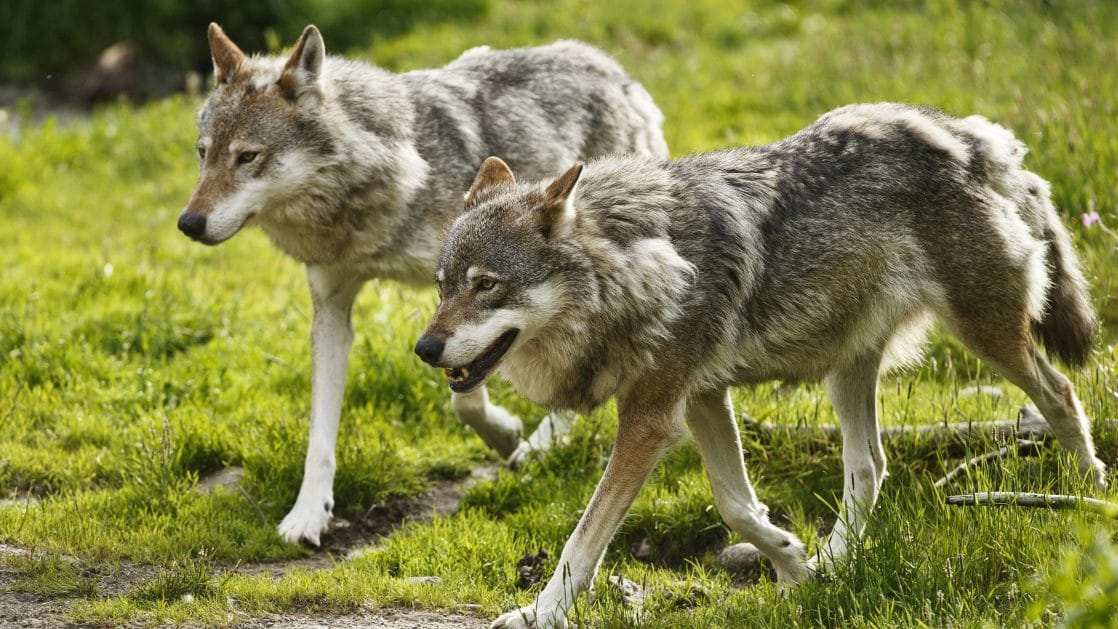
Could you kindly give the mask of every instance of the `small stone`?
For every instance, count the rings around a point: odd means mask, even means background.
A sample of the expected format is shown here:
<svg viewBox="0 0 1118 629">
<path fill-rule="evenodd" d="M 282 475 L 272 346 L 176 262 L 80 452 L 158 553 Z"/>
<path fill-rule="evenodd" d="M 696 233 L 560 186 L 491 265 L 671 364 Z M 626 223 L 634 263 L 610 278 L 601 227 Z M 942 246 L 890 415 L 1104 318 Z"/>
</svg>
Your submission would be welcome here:
<svg viewBox="0 0 1118 629">
<path fill-rule="evenodd" d="M 189 593 L 187 593 L 182 595 L 181 600 L 185 603 L 189 604 L 194 602 L 195 599 L 193 595 Z"/>
<path fill-rule="evenodd" d="M 346 551 L 344 559 L 351 560 L 359 559 L 375 552 L 380 549 L 376 545 L 372 544 L 369 545 L 352 548 Z"/>
<path fill-rule="evenodd" d="M 546 550 L 541 549 L 535 554 L 528 554 L 522 557 L 517 563 L 518 578 L 517 583 L 517 587 L 521 589 L 526 589 L 540 581 L 541 577 L 539 571 L 545 561 L 549 556 Z"/>
<path fill-rule="evenodd" d="M 0 509 L 11 507 L 17 507 L 28 508 L 26 507 L 37 505 L 39 502 L 38 498 L 31 496 L 23 496 L 9 499 L 0 499 Z"/>
<path fill-rule="evenodd" d="M 222 487 L 231 492 L 237 491 L 240 487 L 244 472 L 244 468 L 233 466 L 235 467 L 228 467 L 208 475 L 198 481 L 197 491 L 202 494 L 210 494 L 218 487 Z"/>
<path fill-rule="evenodd" d="M 723 570 L 737 577 L 751 577 L 755 575 L 761 566 L 762 553 L 754 545 L 747 543 L 741 543 L 728 546 L 719 553 L 716 563 Z"/>
<path fill-rule="evenodd" d="M 633 557 L 640 560 L 648 560 L 652 553 L 652 546 L 649 537 L 643 537 L 640 542 L 630 547 L 631 552 Z"/>
<path fill-rule="evenodd" d="M 997 386 L 987 385 L 977 385 L 963 388 L 959 393 L 960 397 L 969 397 L 984 396 L 996 399 L 1003 397 L 1005 395 L 1003 390 Z"/>
<path fill-rule="evenodd" d="M 643 606 L 645 598 L 644 588 L 635 582 L 620 575 L 610 575 L 607 580 L 618 592 L 623 602 L 626 606 L 639 609 Z"/>
<path fill-rule="evenodd" d="M 28 556 L 32 553 L 26 549 L 6 544 L 0 544 L 0 556 L 17 556 L 21 557 Z"/>
<path fill-rule="evenodd" d="M 407 578 L 408 583 L 415 585 L 438 585 L 442 583 L 441 578 L 436 576 L 413 576 Z"/>
</svg>

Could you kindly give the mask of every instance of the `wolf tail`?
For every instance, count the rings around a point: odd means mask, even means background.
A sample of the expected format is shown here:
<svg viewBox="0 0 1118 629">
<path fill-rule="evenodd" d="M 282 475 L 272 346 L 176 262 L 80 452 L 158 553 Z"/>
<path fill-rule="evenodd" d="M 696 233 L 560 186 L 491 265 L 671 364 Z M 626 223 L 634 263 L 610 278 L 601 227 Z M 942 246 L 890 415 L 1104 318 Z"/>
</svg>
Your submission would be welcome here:
<svg viewBox="0 0 1118 629">
<path fill-rule="evenodd" d="M 664 117 L 661 111 L 656 105 L 651 96 L 642 85 L 634 81 L 630 81 L 624 89 L 630 105 L 635 113 L 640 117 L 644 124 L 639 127 L 639 137 L 635 139 L 638 152 L 661 159 L 669 159 L 669 150 L 662 131 Z"/>
<path fill-rule="evenodd" d="M 1034 332 L 1049 352 L 1070 367 L 1082 367 L 1088 359 L 1098 331 L 1098 321 L 1091 300 L 1089 291 L 1076 254 L 1072 246 L 1070 237 L 1054 207 L 1045 195 L 1041 200 L 1043 207 L 1041 231 L 1044 240 L 1048 243 L 1047 260 L 1050 284 L 1046 306 L 1039 320 L 1033 322 Z M 1041 189 L 1033 186 L 1030 190 Z M 1043 189 L 1047 193 L 1047 185 Z"/>
<path fill-rule="evenodd" d="M 987 180 L 997 192 L 1013 201 L 1033 237 L 1047 245 L 1043 262 L 1047 271 L 1047 286 L 1045 303 L 1031 315 L 1033 331 L 1049 353 L 1070 367 L 1082 367 L 1088 359 L 1098 331 L 1098 322 L 1091 300 L 1089 290 L 1069 235 L 1051 199 L 1048 182 L 1022 167 L 1022 160 L 1028 149 L 1009 130 L 980 116 L 972 116 L 952 123 L 956 132 L 969 137 Z"/>
</svg>

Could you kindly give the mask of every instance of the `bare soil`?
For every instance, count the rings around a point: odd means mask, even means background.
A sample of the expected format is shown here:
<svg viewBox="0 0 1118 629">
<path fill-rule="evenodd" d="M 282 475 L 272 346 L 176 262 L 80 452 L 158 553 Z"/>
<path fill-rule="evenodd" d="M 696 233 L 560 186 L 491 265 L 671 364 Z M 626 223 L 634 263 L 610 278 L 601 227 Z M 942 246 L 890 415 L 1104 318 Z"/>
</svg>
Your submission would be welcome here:
<svg viewBox="0 0 1118 629">
<path fill-rule="evenodd" d="M 325 569 L 383 541 L 402 525 L 424 521 L 456 512 L 467 489 L 481 480 L 492 480 L 498 469 L 491 467 L 480 467 L 462 479 L 432 482 L 428 489 L 417 496 L 391 499 L 373 508 L 357 521 L 338 520 L 325 539 L 323 547 L 308 557 L 280 562 L 254 562 L 216 567 L 215 573 L 259 574 L 266 571 L 279 575 L 290 569 Z M 299 614 L 284 614 L 241 620 L 231 618 L 232 626 L 250 628 L 304 629 L 331 628 L 352 629 L 377 627 L 386 629 L 485 627 L 488 623 L 479 617 L 445 612 L 396 608 L 383 608 L 355 613 L 315 616 Z M 74 626 L 64 622 L 70 599 L 63 597 L 42 597 L 37 594 L 12 590 L 24 575 L 20 569 L 0 563 L 0 627 L 49 627 Z M 140 583 L 151 579 L 161 571 L 159 567 L 126 561 L 111 569 L 89 567 L 81 576 L 94 579 L 101 596 L 119 596 L 127 593 Z M 31 556 L 31 551 L 0 543 L 0 557 Z"/>
</svg>

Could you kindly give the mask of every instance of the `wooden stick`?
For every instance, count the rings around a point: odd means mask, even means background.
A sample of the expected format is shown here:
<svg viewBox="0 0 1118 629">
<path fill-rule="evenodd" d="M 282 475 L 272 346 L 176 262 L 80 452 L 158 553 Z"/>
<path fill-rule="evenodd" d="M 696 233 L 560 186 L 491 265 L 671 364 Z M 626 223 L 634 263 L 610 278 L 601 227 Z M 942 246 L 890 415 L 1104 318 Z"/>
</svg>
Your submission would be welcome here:
<svg viewBox="0 0 1118 629">
<path fill-rule="evenodd" d="M 1118 519 L 1118 504 L 1102 500 L 1077 496 L 1015 492 L 982 492 L 969 494 L 948 496 L 946 500 L 947 504 L 958 506 L 990 505 L 1005 506 L 1017 506 L 1058 510 L 1063 509 L 1076 509 L 1095 513 L 1111 519 Z"/>
<path fill-rule="evenodd" d="M 917 425 L 887 426 L 880 427 L 883 438 L 926 438 L 936 442 L 954 442 L 966 439 L 985 437 L 997 440 L 1018 439 L 1042 440 L 1052 437 L 1051 428 L 1045 419 L 1035 410 L 1027 406 L 1022 406 L 1016 420 L 982 421 Z M 841 438 L 841 430 L 839 426 L 832 424 L 804 426 L 757 421 L 747 416 L 742 418 L 746 427 L 768 432 L 791 431 L 814 434 L 837 440 Z M 1117 420 L 1104 420 L 1111 423 Z"/>
<path fill-rule="evenodd" d="M 1043 447 L 1043 443 L 1035 440 L 1017 439 L 1015 444 L 1006 446 L 994 451 L 978 455 L 960 464 L 934 483 L 936 488 L 943 488 L 968 469 L 985 463 L 991 460 L 1007 457 L 1011 453 L 1015 453 L 1019 456 L 1036 456 Z"/>
</svg>

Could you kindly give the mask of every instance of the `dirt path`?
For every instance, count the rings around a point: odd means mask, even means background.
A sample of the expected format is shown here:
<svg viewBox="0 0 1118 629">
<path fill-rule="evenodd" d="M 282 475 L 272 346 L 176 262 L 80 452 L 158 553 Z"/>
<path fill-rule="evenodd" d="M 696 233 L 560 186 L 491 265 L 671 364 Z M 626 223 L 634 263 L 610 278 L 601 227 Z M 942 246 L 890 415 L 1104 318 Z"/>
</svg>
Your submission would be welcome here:
<svg viewBox="0 0 1118 629">
<path fill-rule="evenodd" d="M 396 609 L 383 609 L 363 614 L 317 617 L 286 615 L 251 620 L 235 626 L 247 629 L 361 629 L 369 628 L 390 629 L 441 629 L 480 628 L 488 627 L 488 621 L 479 618 L 447 613 L 416 610 Z"/>
<path fill-rule="evenodd" d="M 326 569 L 378 544 L 401 526 L 452 514 L 459 509 L 465 492 L 475 483 L 494 479 L 498 470 L 494 467 L 479 467 L 462 479 L 432 482 L 426 491 L 416 496 L 391 499 L 375 507 L 356 522 L 340 520 L 326 538 L 326 547 L 309 557 L 275 562 L 251 562 L 230 566 L 215 566 L 215 574 L 258 574 L 267 571 L 280 576 L 290 568 L 311 569 Z M 234 621 L 236 627 L 298 629 L 332 628 L 351 629 L 371 627 L 388 629 L 486 627 L 488 622 L 480 618 L 454 613 L 394 608 L 384 608 L 364 612 L 325 616 L 285 614 Z M 65 627 L 64 617 L 71 598 L 43 598 L 33 593 L 12 591 L 26 575 L 15 564 L 0 564 L 0 627 Z M 90 568 L 83 570 L 83 577 L 94 579 L 100 596 L 121 596 L 161 572 L 161 567 L 125 561 L 110 571 Z M 26 549 L 0 544 L 0 557 L 28 557 L 32 554 Z"/>
<path fill-rule="evenodd" d="M 368 612 L 315 616 L 296 614 L 276 614 L 263 617 L 234 621 L 233 626 L 250 629 L 321 629 L 331 628 L 348 629 L 371 628 L 397 629 L 428 628 L 434 629 L 481 628 L 489 626 L 483 618 L 445 612 L 396 608 L 383 608 Z M 0 627 L 8 628 L 53 627 L 73 626 L 64 621 L 70 598 L 43 598 L 33 593 L 11 591 L 11 587 L 23 576 L 18 570 L 0 567 Z M 158 569 L 148 566 L 122 566 L 120 571 L 98 579 L 98 591 L 104 595 L 120 595 L 157 573 Z M 300 567 L 312 565 L 309 560 L 298 560 L 291 563 Z M 287 568 L 282 563 L 268 564 L 270 569 Z M 261 571 L 265 566 L 260 564 L 255 571 Z"/>
</svg>

